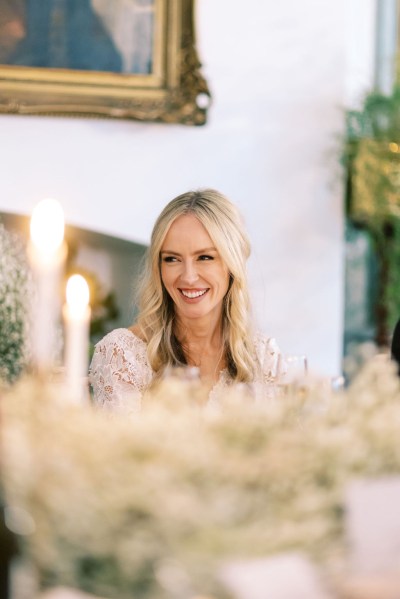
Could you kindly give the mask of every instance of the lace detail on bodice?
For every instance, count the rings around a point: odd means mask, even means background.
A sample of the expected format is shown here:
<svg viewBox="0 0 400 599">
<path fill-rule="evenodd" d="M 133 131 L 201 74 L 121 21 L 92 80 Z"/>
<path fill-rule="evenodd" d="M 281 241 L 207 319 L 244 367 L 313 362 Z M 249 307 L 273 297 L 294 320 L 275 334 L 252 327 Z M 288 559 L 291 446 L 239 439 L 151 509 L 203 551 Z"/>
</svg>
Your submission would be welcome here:
<svg viewBox="0 0 400 599">
<path fill-rule="evenodd" d="M 93 390 L 93 400 L 100 406 L 114 411 L 133 412 L 139 412 L 141 408 L 141 401 L 143 393 L 151 383 L 154 373 L 148 361 L 146 343 L 128 329 L 119 328 L 106 335 L 96 346 L 89 372 L 89 380 Z M 260 367 L 260 371 L 253 385 L 256 397 L 269 397 L 273 395 L 273 384 L 277 377 L 280 352 L 275 340 L 259 334 L 254 339 L 256 353 Z M 220 395 L 232 382 L 226 369 L 220 372 L 218 381 L 211 390 L 209 396 L 209 405 L 216 405 Z"/>
</svg>

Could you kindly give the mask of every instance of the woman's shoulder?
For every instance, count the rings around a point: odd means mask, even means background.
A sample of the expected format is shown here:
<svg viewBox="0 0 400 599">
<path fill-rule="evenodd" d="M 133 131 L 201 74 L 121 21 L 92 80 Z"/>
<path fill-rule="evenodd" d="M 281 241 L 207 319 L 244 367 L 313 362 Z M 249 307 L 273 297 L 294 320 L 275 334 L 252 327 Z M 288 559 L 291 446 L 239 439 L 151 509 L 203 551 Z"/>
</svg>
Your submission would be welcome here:
<svg viewBox="0 0 400 599">
<path fill-rule="evenodd" d="M 152 371 L 147 358 L 147 344 L 131 330 L 126 328 L 117 328 L 108 333 L 96 344 L 89 370 L 89 380 L 92 386 L 95 401 L 102 405 L 119 407 L 124 402 L 126 397 L 131 398 L 133 393 L 139 392 L 141 394 L 152 379 Z"/>
<path fill-rule="evenodd" d="M 144 340 L 135 332 L 133 328 L 117 328 L 105 335 L 95 346 L 97 350 L 101 350 L 101 348 L 118 347 L 122 349 L 139 350 L 145 352 L 147 346 Z"/>
</svg>

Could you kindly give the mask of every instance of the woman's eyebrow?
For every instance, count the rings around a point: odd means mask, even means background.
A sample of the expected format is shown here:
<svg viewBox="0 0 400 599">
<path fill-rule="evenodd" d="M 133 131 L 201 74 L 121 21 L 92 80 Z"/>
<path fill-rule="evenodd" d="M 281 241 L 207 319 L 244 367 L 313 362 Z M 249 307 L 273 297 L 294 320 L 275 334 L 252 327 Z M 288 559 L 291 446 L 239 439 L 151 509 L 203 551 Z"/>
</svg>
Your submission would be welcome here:
<svg viewBox="0 0 400 599">
<path fill-rule="evenodd" d="M 212 247 L 208 248 L 197 250 L 193 253 L 193 255 L 206 253 L 209 252 L 215 252 L 217 251 L 215 247 Z M 160 254 L 167 254 L 172 255 L 179 256 L 182 255 L 177 252 L 168 250 L 161 250 Z"/>
<path fill-rule="evenodd" d="M 211 247 L 207 248 L 200 250 L 194 253 L 196 253 L 197 254 L 211 252 L 215 252 L 217 251 L 215 247 Z"/>
</svg>

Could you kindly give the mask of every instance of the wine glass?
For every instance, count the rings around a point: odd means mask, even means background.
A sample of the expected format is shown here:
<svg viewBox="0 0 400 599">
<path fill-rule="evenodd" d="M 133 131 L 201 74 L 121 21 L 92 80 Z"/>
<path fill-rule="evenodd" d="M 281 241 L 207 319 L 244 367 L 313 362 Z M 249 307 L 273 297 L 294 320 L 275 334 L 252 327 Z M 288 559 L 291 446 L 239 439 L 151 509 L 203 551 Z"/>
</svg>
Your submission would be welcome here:
<svg viewBox="0 0 400 599">
<path fill-rule="evenodd" d="M 277 384 L 280 396 L 288 397 L 294 395 L 305 395 L 306 383 L 306 379 L 308 372 L 308 364 L 307 357 L 303 354 L 282 354 L 279 356 L 277 376 Z"/>
<path fill-rule="evenodd" d="M 304 355 L 283 354 L 281 358 L 280 371 L 280 376 L 283 381 L 288 384 L 301 380 L 308 374 L 308 366 L 307 357 Z"/>
</svg>

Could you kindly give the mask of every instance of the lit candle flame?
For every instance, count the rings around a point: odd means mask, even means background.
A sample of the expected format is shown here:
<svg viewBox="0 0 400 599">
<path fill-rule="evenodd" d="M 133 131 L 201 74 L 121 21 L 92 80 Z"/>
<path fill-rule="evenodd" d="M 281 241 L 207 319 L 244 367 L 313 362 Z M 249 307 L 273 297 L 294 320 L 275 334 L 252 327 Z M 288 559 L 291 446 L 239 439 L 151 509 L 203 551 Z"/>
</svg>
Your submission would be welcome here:
<svg viewBox="0 0 400 599">
<path fill-rule="evenodd" d="M 86 313 L 89 302 L 89 288 L 85 278 L 78 274 L 74 274 L 68 279 L 66 293 L 67 303 L 71 317 L 79 318 Z"/>
<path fill-rule="evenodd" d="M 44 199 L 37 204 L 33 211 L 30 223 L 30 233 L 32 242 L 39 252 L 44 255 L 49 255 L 53 254 L 59 249 L 63 242 L 64 234 L 64 214 L 60 203 L 53 199 Z"/>
</svg>

